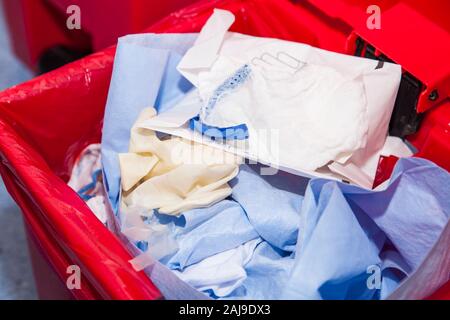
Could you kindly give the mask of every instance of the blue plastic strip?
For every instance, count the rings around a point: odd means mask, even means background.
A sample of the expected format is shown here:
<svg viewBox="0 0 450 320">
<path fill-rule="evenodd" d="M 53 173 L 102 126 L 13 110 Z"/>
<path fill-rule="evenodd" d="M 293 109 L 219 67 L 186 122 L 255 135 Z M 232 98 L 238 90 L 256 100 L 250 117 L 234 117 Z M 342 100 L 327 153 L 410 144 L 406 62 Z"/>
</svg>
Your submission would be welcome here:
<svg viewBox="0 0 450 320">
<path fill-rule="evenodd" d="M 103 172 L 99 169 L 92 173 L 91 179 L 92 177 L 92 182 L 90 183 L 78 190 L 78 192 L 77 192 L 81 198 L 85 201 L 87 201 L 92 198 L 93 198 L 93 196 L 88 194 L 87 193 L 94 189 L 96 185 L 98 180 L 102 173 Z"/>
<path fill-rule="evenodd" d="M 201 134 L 210 138 L 213 140 L 243 140 L 248 139 L 249 135 L 248 132 L 248 128 L 245 124 L 241 124 L 236 126 L 221 128 L 216 127 L 207 125 L 201 122 L 200 118 L 198 116 L 191 119 L 189 125 L 190 129 L 200 132 Z"/>
</svg>

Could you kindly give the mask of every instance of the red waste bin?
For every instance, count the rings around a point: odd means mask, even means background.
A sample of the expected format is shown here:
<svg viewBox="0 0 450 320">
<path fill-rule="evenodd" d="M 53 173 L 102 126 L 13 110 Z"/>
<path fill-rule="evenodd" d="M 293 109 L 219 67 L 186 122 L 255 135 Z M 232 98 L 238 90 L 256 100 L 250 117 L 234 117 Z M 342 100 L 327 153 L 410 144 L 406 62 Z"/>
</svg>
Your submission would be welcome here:
<svg viewBox="0 0 450 320">
<path fill-rule="evenodd" d="M 62 47 L 81 55 L 86 52 L 98 51 L 116 43 L 117 38 L 126 34 L 138 32 L 170 13 L 196 1 L 194 0 L 171 0 L 165 1 L 149 0 L 15 0 L 2 0 L 11 36 L 12 44 L 16 55 L 31 68 L 36 69 L 39 61 L 48 49 Z M 70 15 L 66 10 L 72 5 L 77 5 L 80 9 L 81 30 L 69 30 L 65 24 Z"/>
<path fill-rule="evenodd" d="M 42 297 L 54 297 L 85 299 L 157 299 L 163 297 L 143 272 L 135 272 L 128 262 L 131 257 L 124 244 L 101 224 L 78 195 L 66 185 L 76 157 L 88 144 L 100 142 L 103 116 L 112 68 L 115 48 L 109 48 L 23 84 L 0 93 L 0 171 L 9 192 L 23 211 L 32 249 L 38 290 Z M 342 53 L 362 55 L 381 60 L 390 59 L 404 66 L 405 93 L 396 104 L 398 118 L 391 121 L 391 131 L 406 135 L 418 149 L 418 153 L 450 170 L 449 147 L 450 107 L 448 85 L 450 62 L 446 60 L 439 61 L 439 71 L 436 78 L 414 66 L 414 54 L 423 57 L 424 53 L 404 52 L 391 45 L 403 47 L 405 38 L 391 39 L 391 29 L 374 30 L 375 35 L 365 29 L 366 7 L 361 1 L 345 0 L 330 2 L 315 0 L 292 3 L 286 0 L 205 0 L 171 15 L 149 28 L 149 32 L 198 32 L 215 8 L 230 10 L 237 16 L 232 30 L 258 36 L 274 37 L 301 42 Z M 430 19 L 447 31 L 448 23 L 438 17 L 450 4 L 444 0 L 433 9 L 427 8 L 416 24 L 426 28 Z M 67 268 L 73 264 L 81 268 L 82 289 L 66 290 Z M 383 10 L 396 12 L 404 6 L 401 1 L 383 0 Z M 450 285 L 446 284 L 433 298 L 450 299 Z M 445 37 L 432 47 L 442 50 L 448 49 L 449 39 L 448 31 Z M 430 89 L 438 90 L 438 97 L 432 100 L 421 100 Z M 415 12 L 426 5 L 417 0 L 416 6 L 406 8 Z M 54 282 L 46 281 L 49 273 L 54 273 Z M 387 15 L 387 27 L 396 17 Z M 415 90 L 407 90 L 411 83 L 418 85 Z M 416 46 L 421 46 L 423 39 L 417 37 Z M 435 68 L 437 64 L 433 63 L 429 68 Z"/>
</svg>

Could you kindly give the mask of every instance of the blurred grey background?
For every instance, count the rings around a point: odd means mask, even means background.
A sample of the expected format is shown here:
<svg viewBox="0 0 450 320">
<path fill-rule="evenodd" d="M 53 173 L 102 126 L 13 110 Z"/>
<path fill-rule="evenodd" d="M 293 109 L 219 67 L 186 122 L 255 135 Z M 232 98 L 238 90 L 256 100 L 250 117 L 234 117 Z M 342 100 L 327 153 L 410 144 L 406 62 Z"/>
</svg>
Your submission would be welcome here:
<svg viewBox="0 0 450 320">
<path fill-rule="evenodd" d="M 0 299 L 37 299 L 37 297 L 24 230 L 21 212 L 6 190 L 1 180 L 0 183 L 0 291 Z M 3 12 L 3 8 L 0 2 L 0 91 L 29 79 L 35 76 L 20 61 L 16 59 L 12 52 L 9 40 L 9 36 Z"/>
</svg>

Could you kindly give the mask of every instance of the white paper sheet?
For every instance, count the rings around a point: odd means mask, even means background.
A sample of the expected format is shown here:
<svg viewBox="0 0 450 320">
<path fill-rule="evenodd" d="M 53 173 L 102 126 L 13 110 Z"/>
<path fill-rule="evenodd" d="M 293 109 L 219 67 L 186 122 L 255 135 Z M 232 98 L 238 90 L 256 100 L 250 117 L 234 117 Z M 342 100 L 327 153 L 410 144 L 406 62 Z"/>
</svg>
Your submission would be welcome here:
<svg viewBox="0 0 450 320">
<path fill-rule="evenodd" d="M 274 39 L 254 37 L 227 31 L 234 21 L 234 16 L 230 12 L 216 9 L 202 30 L 199 37 L 192 48 L 188 51 L 179 64 L 178 69 L 185 77 L 195 85 L 198 83 L 198 77 L 201 72 L 211 67 L 219 55 L 228 57 L 240 61 L 244 64 L 264 52 L 281 51 L 308 63 L 327 66 L 352 77 L 360 77 L 364 84 L 367 102 L 367 118 L 369 122 L 366 147 L 356 150 L 353 154 L 343 155 L 333 164 L 315 171 L 309 171 L 292 167 L 287 164 L 272 158 L 261 158 L 255 150 L 250 150 L 245 142 L 235 140 L 231 141 L 217 142 L 189 129 L 186 122 L 197 114 L 201 104 L 198 94 L 192 92 L 181 102 L 168 113 L 163 113 L 152 119 L 141 124 L 142 127 L 178 136 L 217 147 L 261 163 L 292 173 L 310 177 L 325 177 L 340 180 L 344 179 L 366 188 L 371 188 L 375 175 L 379 155 L 411 156 L 411 152 L 405 152 L 406 146 L 402 142 L 394 144 L 390 140 L 386 140 L 389 122 L 399 85 L 401 74 L 400 66 L 390 63 L 385 63 L 382 68 L 375 69 L 379 61 L 340 54 L 312 47 L 308 45 Z"/>
</svg>

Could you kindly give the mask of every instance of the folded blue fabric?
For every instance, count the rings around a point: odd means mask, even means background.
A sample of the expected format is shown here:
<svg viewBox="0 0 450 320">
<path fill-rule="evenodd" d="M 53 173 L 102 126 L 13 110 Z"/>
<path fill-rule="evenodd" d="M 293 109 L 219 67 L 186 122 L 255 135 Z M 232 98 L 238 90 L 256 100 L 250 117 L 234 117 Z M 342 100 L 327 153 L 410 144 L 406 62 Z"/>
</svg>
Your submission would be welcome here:
<svg viewBox="0 0 450 320">
<path fill-rule="evenodd" d="M 272 175 L 261 175 L 262 165 L 259 164 L 255 165 L 241 165 L 239 175 L 229 183 L 233 189 L 232 198 L 238 202 L 244 209 L 248 216 L 250 222 L 261 237 L 270 244 L 279 249 L 290 252 L 294 251 L 297 241 L 298 231 L 300 220 L 300 210 L 302 205 L 303 195 L 309 179 L 280 171 Z"/>
<path fill-rule="evenodd" d="M 176 67 L 184 54 L 193 44 L 198 34 L 146 34 L 127 36 L 119 39 L 115 58 L 112 78 L 105 112 L 102 141 L 102 159 L 105 187 L 113 210 L 117 213 L 120 190 L 120 168 L 118 160 L 118 153 L 128 152 L 130 136 L 130 130 L 143 108 L 154 107 L 158 112 L 168 110 L 192 88 L 191 84 L 178 73 Z"/>
<path fill-rule="evenodd" d="M 399 160 L 396 166 L 387 188 L 378 192 L 366 190 L 353 186 L 321 179 L 313 179 L 307 189 L 301 211 L 300 231 L 294 267 L 282 297 L 289 299 L 374 299 L 387 297 L 404 277 L 414 271 L 427 254 L 449 221 L 450 199 L 450 181 L 450 174 L 427 160 L 411 158 Z M 378 267 L 381 279 L 374 279 Z"/>
</svg>

